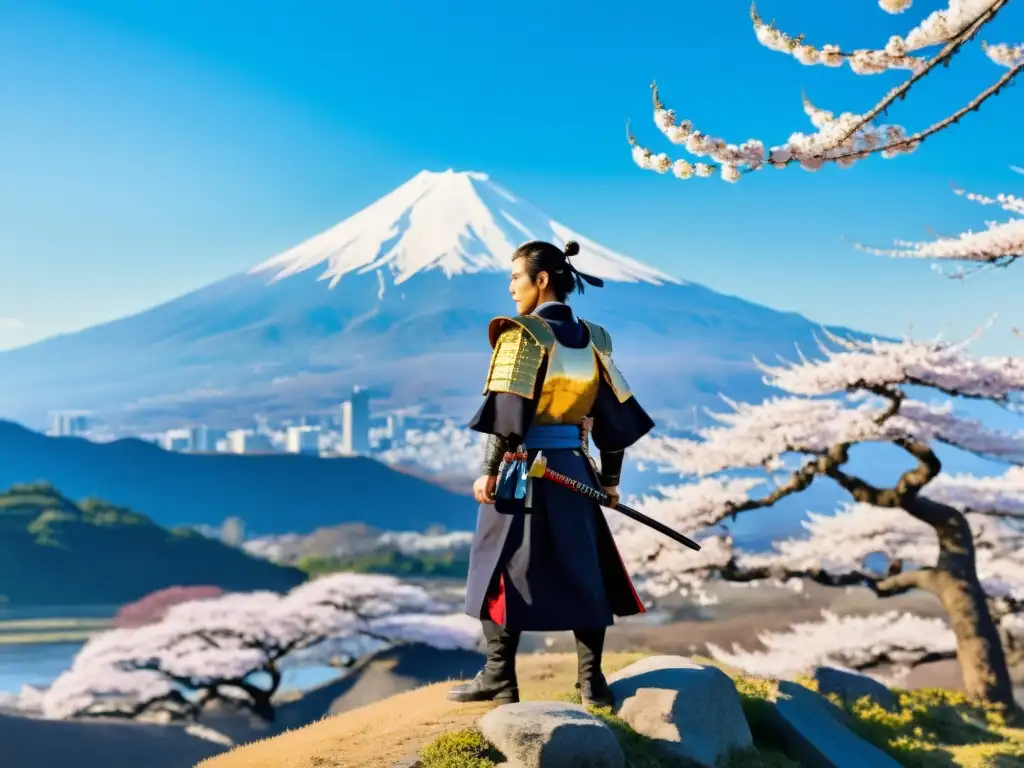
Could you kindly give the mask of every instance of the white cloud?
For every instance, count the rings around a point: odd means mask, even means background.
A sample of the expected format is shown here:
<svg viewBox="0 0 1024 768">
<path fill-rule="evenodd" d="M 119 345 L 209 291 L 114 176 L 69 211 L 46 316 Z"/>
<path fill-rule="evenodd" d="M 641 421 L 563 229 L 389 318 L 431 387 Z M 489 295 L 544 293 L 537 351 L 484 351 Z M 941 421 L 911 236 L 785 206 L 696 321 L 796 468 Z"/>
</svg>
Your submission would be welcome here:
<svg viewBox="0 0 1024 768">
<path fill-rule="evenodd" d="M 13 330 L 19 330 L 24 328 L 24 324 L 20 319 L 12 317 L 6 317 L 0 316 L 0 331 Z"/>
</svg>

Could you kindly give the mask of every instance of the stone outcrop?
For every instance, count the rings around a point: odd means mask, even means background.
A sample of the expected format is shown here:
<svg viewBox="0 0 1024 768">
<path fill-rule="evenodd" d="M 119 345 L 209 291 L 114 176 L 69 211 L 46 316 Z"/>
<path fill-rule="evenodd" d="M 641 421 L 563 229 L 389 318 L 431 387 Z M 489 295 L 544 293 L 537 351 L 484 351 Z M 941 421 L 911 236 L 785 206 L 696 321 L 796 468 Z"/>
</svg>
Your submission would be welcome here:
<svg viewBox="0 0 1024 768">
<path fill-rule="evenodd" d="M 900 764 L 881 750 L 853 733 L 836 713 L 838 709 L 822 695 L 791 681 L 781 681 L 774 701 L 770 702 L 765 726 L 782 745 L 787 755 L 803 764 L 820 768 L 899 768 Z"/>
<path fill-rule="evenodd" d="M 753 739 L 743 711 L 740 697 L 732 680 L 718 668 L 701 666 L 681 656 L 656 656 L 643 659 L 610 676 L 609 682 L 617 703 L 617 714 L 638 733 L 655 740 L 666 753 L 693 761 L 702 766 L 715 766 L 734 751 L 753 748 Z"/>
<path fill-rule="evenodd" d="M 477 722 L 483 736 L 505 756 L 508 768 L 625 768 L 625 759 L 616 737 L 610 728 L 579 705 L 555 702 L 531 701 L 500 706 L 490 711 Z"/>
<path fill-rule="evenodd" d="M 864 697 L 868 697 L 871 701 L 891 712 L 896 711 L 899 707 L 899 697 L 887 687 L 869 676 L 854 671 L 826 666 L 814 669 L 813 677 L 820 693 L 825 695 L 836 694 L 848 710 L 854 703 Z"/>
</svg>

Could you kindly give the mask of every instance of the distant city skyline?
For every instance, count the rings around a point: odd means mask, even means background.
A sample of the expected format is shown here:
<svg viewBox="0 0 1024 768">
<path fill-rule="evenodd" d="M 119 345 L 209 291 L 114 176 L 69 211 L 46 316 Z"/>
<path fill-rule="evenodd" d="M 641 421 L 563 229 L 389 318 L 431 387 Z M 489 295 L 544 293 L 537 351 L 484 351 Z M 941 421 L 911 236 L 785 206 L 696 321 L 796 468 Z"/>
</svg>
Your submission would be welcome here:
<svg viewBox="0 0 1024 768">
<path fill-rule="evenodd" d="M 843 237 L 876 245 L 981 227 L 991 213 L 949 193 L 949 182 L 986 194 L 1020 189 L 1016 135 L 1024 110 L 1019 89 L 1010 89 L 908 157 L 869 160 L 850 170 L 764 172 L 730 186 L 716 179 L 681 182 L 644 172 L 632 165 L 624 135 L 627 118 L 640 139 L 657 151 L 673 149 L 651 123 L 648 82 L 658 79 L 665 102 L 707 131 L 740 143 L 754 134 L 773 144 L 810 127 L 800 109 L 801 89 L 825 109 L 864 110 L 902 74 L 859 78 L 843 68 L 806 67 L 756 44 L 744 2 L 658 6 L 658 25 L 663 30 L 689 30 L 682 45 L 651 45 L 651 34 L 623 22 L 621 7 L 608 2 L 520 3 L 514 12 L 453 0 L 445 14 L 432 7 L 384 2 L 357 6 L 302 0 L 287 4 L 258 2 L 241 14 L 231 3 L 126 4 L 117 0 L 1 2 L 0 67 L 19 74 L 0 83 L 9 118 L 0 125 L 0 160 L 11 183 L 0 188 L 0 273 L 0 350 L 135 313 L 231 274 L 238 273 L 356 212 L 423 169 L 481 170 L 568 225 L 615 250 L 692 281 L 769 306 L 869 332 L 964 335 L 999 312 L 999 322 L 978 344 L 979 351 L 1021 352 L 1021 342 L 1009 328 L 1024 325 L 1024 277 L 1020 265 L 962 283 L 934 276 L 926 263 L 887 260 L 857 252 Z M 916 23 L 931 7 L 891 17 L 870 2 L 838 17 L 822 4 L 765 0 L 761 13 L 809 39 L 852 47 L 878 45 Z M 954 66 L 925 81 L 889 118 L 918 129 L 967 101 L 997 75 L 994 67 L 974 44 L 958 55 Z M 998 37 L 1024 27 L 1024 7 L 1011 6 L 986 31 Z M 557 33 L 538 42 L 535 19 Z"/>
</svg>

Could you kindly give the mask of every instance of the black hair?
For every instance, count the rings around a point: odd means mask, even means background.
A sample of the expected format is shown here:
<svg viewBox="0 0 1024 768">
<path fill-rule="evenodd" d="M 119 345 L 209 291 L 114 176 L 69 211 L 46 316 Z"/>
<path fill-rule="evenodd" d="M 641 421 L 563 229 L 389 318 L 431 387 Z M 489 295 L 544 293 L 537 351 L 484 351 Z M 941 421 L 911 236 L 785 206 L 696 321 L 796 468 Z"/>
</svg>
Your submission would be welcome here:
<svg viewBox="0 0 1024 768">
<path fill-rule="evenodd" d="M 543 241 L 530 241 L 518 247 L 511 257 L 513 261 L 521 258 L 525 260 L 528 275 L 534 283 L 541 272 L 548 273 L 551 287 L 558 301 L 564 302 L 571 293 L 583 293 L 585 283 L 595 287 L 603 287 L 603 280 L 580 272 L 568 260 L 580 252 L 580 247 L 576 241 L 571 240 L 566 242 L 564 249 Z"/>
</svg>

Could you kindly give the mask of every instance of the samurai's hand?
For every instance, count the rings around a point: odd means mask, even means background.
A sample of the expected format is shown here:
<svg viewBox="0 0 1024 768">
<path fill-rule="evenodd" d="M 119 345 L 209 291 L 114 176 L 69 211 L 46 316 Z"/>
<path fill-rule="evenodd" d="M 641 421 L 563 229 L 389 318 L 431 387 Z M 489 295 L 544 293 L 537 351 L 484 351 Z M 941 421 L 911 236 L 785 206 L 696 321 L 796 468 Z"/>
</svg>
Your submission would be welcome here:
<svg viewBox="0 0 1024 768">
<path fill-rule="evenodd" d="M 498 477 L 495 475 L 482 475 L 473 483 L 473 497 L 478 503 L 485 504 L 493 504 L 495 499 L 495 495 Z"/>
<path fill-rule="evenodd" d="M 613 507 L 619 503 L 620 499 L 620 495 L 618 490 L 618 486 L 611 486 L 609 487 L 603 487 L 603 491 L 609 496 L 608 505 Z"/>
</svg>

